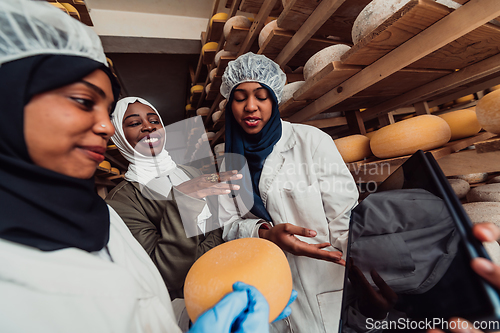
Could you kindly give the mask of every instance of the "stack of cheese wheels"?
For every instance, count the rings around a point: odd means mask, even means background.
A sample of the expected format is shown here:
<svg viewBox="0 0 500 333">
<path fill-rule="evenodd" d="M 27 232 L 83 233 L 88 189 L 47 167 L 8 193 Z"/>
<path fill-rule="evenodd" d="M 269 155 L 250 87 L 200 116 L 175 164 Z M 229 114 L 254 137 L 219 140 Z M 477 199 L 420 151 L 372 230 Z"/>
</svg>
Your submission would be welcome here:
<svg viewBox="0 0 500 333">
<path fill-rule="evenodd" d="M 218 43 L 214 42 L 209 42 L 204 45 L 203 44 L 202 51 L 203 56 L 205 52 L 208 51 L 213 51 L 217 50 L 218 46 Z"/>
<path fill-rule="evenodd" d="M 363 135 L 357 134 L 333 140 L 345 163 L 348 163 L 358 161 L 368 157 L 372 155 L 370 147 L 370 139 Z"/>
<path fill-rule="evenodd" d="M 215 65 L 218 66 L 219 66 L 220 61 L 221 57 L 236 57 L 237 53 L 223 50 L 220 50 L 216 55 L 214 61 L 215 59 Z"/>
<path fill-rule="evenodd" d="M 227 21 L 228 17 L 228 14 L 226 13 L 216 13 L 215 16 L 214 14 L 210 20 L 209 25 L 211 27 L 213 23 L 214 20 L 223 21 Z"/>
<path fill-rule="evenodd" d="M 202 255 L 193 265 L 186 276 L 184 288 L 185 304 L 187 312 L 191 320 L 195 322 L 200 314 L 211 308 L 227 294 L 232 292 L 232 285 L 239 281 L 256 287 L 268 301 L 270 309 L 269 316 L 269 322 L 273 321 L 284 309 L 291 295 L 292 289 L 292 278 L 289 264 L 283 251 L 275 244 L 267 240 L 256 238 L 243 238 L 221 244 Z"/>
<path fill-rule="evenodd" d="M 485 129 L 486 131 L 497 134 L 500 134 L 500 90 L 495 90 L 482 97 L 479 101 L 476 106 L 476 112 L 478 121 L 481 127 Z"/>
<path fill-rule="evenodd" d="M 373 0 L 361 11 L 354 22 L 352 32 L 352 39 L 354 44 L 358 43 L 363 38 L 369 34 L 385 21 L 387 19 L 409 2 L 411 0 Z M 452 0 L 436 0 L 436 2 L 455 9 L 461 6 Z"/>
<path fill-rule="evenodd" d="M 370 146 L 373 154 L 379 158 L 389 158 L 406 155 L 413 154 L 419 149 L 424 150 L 434 149 L 443 145 L 449 141 L 451 136 L 451 131 L 446 121 L 437 116 L 429 115 L 421 115 L 392 124 L 381 128 L 374 134 L 370 141 Z"/>
<path fill-rule="evenodd" d="M 258 43 L 259 47 L 263 47 L 262 46 L 267 39 L 270 34 L 273 30 L 278 30 L 277 20 L 272 20 L 264 26 L 262 30 L 260 31 L 258 39 Z"/>
<path fill-rule="evenodd" d="M 342 55 L 347 52 L 350 48 L 350 46 L 342 44 L 332 45 L 321 50 L 312 56 L 306 63 L 303 70 L 303 74 L 306 81 L 315 74 L 320 71 L 326 66 L 330 63 L 334 61 L 339 61 Z"/>
<path fill-rule="evenodd" d="M 283 104 L 291 98 L 293 97 L 293 94 L 305 84 L 305 81 L 297 81 L 285 85 L 283 89 L 283 92 L 280 105 Z"/>
<path fill-rule="evenodd" d="M 227 20 L 224 26 L 223 32 L 226 39 L 228 38 L 230 32 L 233 27 L 244 28 L 250 28 L 252 23 L 251 22 L 248 18 L 244 16 L 239 15 L 231 18 Z"/>
<path fill-rule="evenodd" d="M 478 133 L 481 129 L 476 114 L 474 106 L 473 108 L 455 111 L 443 114 L 439 116 L 447 122 L 451 130 L 451 140 L 456 140 L 467 137 L 472 136 Z"/>
<path fill-rule="evenodd" d="M 196 112 L 198 116 L 207 116 L 210 111 L 210 108 L 206 107 L 202 107 L 196 110 L 198 111 Z"/>
</svg>

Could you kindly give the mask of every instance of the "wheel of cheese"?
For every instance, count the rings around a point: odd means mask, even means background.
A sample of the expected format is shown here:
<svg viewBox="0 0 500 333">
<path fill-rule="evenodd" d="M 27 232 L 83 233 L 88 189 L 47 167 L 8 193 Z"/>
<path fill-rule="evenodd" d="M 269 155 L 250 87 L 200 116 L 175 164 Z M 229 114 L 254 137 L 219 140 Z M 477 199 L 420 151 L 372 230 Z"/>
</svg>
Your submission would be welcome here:
<svg viewBox="0 0 500 333">
<path fill-rule="evenodd" d="M 258 41 L 258 42 L 259 47 L 263 47 L 262 46 L 267 39 L 270 33 L 274 30 L 278 29 L 277 20 L 272 20 L 263 27 L 259 34 Z"/>
<path fill-rule="evenodd" d="M 232 27 L 245 28 L 250 28 L 252 24 L 250 20 L 247 17 L 239 15 L 228 19 L 225 24 L 224 27 L 223 32 L 226 39 L 227 39 L 232 28 Z"/>
<path fill-rule="evenodd" d="M 467 202 L 500 202 L 500 186 L 499 182 L 494 184 L 489 184 L 476 187 L 470 190 L 467 196 Z"/>
<path fill-rule="evenodd" d="M 215 68 L 211 70 L 209 74 L 209 80 L 212 82 L 215 77 L 217 72 L 217 68 Z"/>
<path fill-rule="evenodd" d="M 354 45 L 374 30 L 386 20 L 400 9 L 411 0 L 373 0 L 361 11 L 354 22 L 352 32 L 352 38 Z M 451 0 L 437 0 L 435 1 L 451 8 L 457 8 L 461 5 Z"/>
<path fill-rule="evenodd" d="M 214 153 L 217 154 L 223 153 L 225 148 L 225 144 L 223 143 L 221 143 L 214 146 Z"/>
<path fill-rule="evenodd" d="M 321 70 L 330 63 L 334 61 L 339 61 L 342 55 L 347 52 L 351 48 L 347 45 L 341 44 L 337 44 L 325 48 L 321 50 L 312 56 L 306 63 L 303 70 L 304 79 L 307 81 L 308 79 Z"/>
<path fill-rule="evenodd" d="M 214 14 L 210 20 L 209 26 L 212 26 L 214 20 L 218 20 L 225 21 L 228 19 L 228 14 L 226 13 L 216 13 L 215 16 Z"/>
<path fill-rule="evenodd" d="M 488 173 L 474 173 L 470 174 L 466 174 L 453 176 L 453 178 L 460 179 L 467 181 L 470 184 L 474 184 L 483 182 L 487 179 L 488 175 Z"/>
<path fill-rule="evenodd" d="M 437 116 L 431 115 L 422 115 L 408 119 L 383 127 L 377 131 L 370 141 L 370 146 L 373 154 L 379 158 L 390 158 L 400 156 L 413 154 L 418 150 L 430 150 L 441 146 L 448 142 L 451 136 L 451 131 L 446 121 Z"/>
<path fill-rule="evenodd" d="M 222 114 L 222 111 L 218 110 L 219 111 L 215 111 L 212 115 L 212 119 L 214 123 L 218 121 L 220 118 Z"/>
<path fill-rule="evenodd" d="M 109 171 L 111 170 L 111 165 L 109 161 L 103 160 L 105 161 L 102 161 L 99 165 L 99 167 L 106 169 Z"/>
<path fill-rule="evenodd" d="M 494 86 L 490 88 L 489 89 L 490 92 L 495 90 L 499 90 L 500 89 L 500 85 L 495 85 L 497 86 Z"/>
<path fill-rule="evenodd" d="M 280 105 L 283 104 L 291 98 L 293 97 L 293 94 L 305 84 L 305 81 L 297 81 L 285 85 L 283 89 L 283 92 Z"/>
<path fill-rule="evenodd" d="M 373 131 L 372 131 L 365 134 L 365 136 L 369 138 L 371 141 L 371 138 L 375 135 L 376 131 L 377 130 Z"/>
<path fill-rule="evenodd" d="M 206 135 L 208 139 L 211 139 L 215 137 L 215 132 L 207 132 Z"/>
<path fill-rule="evenodd" d="M 198 116 L 207 116 L 210 111 L 210 108 L 206 107 L 202 107 L 196 110 L 198 111 L 196 112 Z"/>
<path fill-rule="evenodd" d="M 202 255 L 193 265 L 186 276 L 184 288 L 185 306 L 190 319 L 195 322 L 199 315 L 211 308 L 227 294 L 232 292 L 232 285 L 236 282 L 240 281 L 256 287 L 264 296 L 268 302 L 270 307 L 269 322 L 273 321 L 284 309 L 291 295 L 292 289 L 292 278 L 290 268 L 285 255 L 279 247 L 270 241 L 258 238 L 243 238 L 221 244 Z"/>
<path fill-rule="evenodd" d="M 219 108 L 221 111 L 225 110 L 226 105 L 227 103 L 227 99 L 223 99 L 219 104 Z"/>
<path fill-rule="evenodd" d="M 186 112 L 187 111 L 191 111 L 195 109 L 191 104 L 187 104 L 185 107 Z"/>
<path fill-rule="evenodd" d="M 500 183 L 500 176 L 496 176 L 492 178 L 488 181 L 488 184 L 493 183 Z"/>
<path fill-rule="evenodd" d="M 446 113 L 439 116 L 447 122 L 450 127 L 451 131 L 451 141 L 456 140 L 475 135 L 481 130 L 481 126 L 480 126 L 476 115 L 475 108 L 471 108 L 467 109 L 461 110 Z"/>
<path fill-rule="evenodd" d="M 217 50 L 218 44 L 217 42 L 209 42 L 204 45 L 203 44 L 202 50 L 202 54 L 209 50 L 213 50 L 213 51 Z"/>
<path fill-rule="evenodd" d="M 472 223 L 479 223 L 490 222 L 495 224 L 500 227 L 500 202 L 473 202 L 463 204 L 464 209 L 468 215 Z"/>
<path fill-rule="evenodd" d="M 220 61 L 221 57 L 236 57 L 237 54 L 234 52 L 227 51 L 223 50 L 221 50 L 215 55 L 215 59 L 214 59 L 216 67 L 217 66 L 219 66 Z"/>
<path fill-rule="evenodd" d="M 202 92 L 203 90 L 203 85 L 195 85 L 193 86 L 192 86 L 190 90 L 191 94 L 195 93 L 196 92 Z"/>
<path fill-rule="evenodd" d="M 465 197 L 469 191 L 470 190 L 470 186 L 468 182 L 464 180 L 460 179 L 448 179 L 449 182 L 452 188 L 459 199 L 461 199 Z"/>
<path fill-rule="evenodd" d="M 470 102 L 475 99 L 473 94 L 471 94 L 459 98 L 455 100 L 454 101 L 455 104 L 460 104 Z"/>
<path fill-rule="evenodd" d="M 478 121 L 481 127 L 485 129 L 486 131 L 497 134 L 500 134 L 500 90 L 495 90 L 482 97 L 479 101 L 476 106 L 476 112 Z"/>
<path fill-rule="evenodd" d="M 333 140 L 345 163 L 348 163 L 361 160 L 368 157 L 372 155 L 370 147 L 370 139 L 363 135 L 357 134 Z"/>
<path fill-rule="evenodd" d="M 208 83 L 205 88 L 205 93 L 208 95 L 211 88 L 211 83 Z"/>
<path fill-rule="evenodd" d="M 114 167 L 111 167 L 110 171 L 111 173 L 119 175 L 120 173 L 119 169 Z"/>
</svg>

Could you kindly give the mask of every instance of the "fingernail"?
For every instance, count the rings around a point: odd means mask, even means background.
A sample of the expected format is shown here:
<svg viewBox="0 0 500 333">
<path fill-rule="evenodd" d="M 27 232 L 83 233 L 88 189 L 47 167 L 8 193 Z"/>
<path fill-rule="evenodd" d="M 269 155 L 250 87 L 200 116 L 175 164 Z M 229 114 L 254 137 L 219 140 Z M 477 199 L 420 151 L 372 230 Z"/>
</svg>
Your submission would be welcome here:
<svg viewBox="0 0 500 333">
<path fill-rule="evenodd" d="M 240 186 L 238 185 L 234 185 L 234 187 L 232 187 L 236 190 L 239 190 L 240 188 Z"/>
<path fill-rule="evenodd" d="M 224 193 L 230 193 L 232 191 L 228 190 L 224 190 Z"/>
<path fill-rule="evenodd" d="M 309 230 L 309 235 L 312 236 L 316 236 L 316 232 L 313 230 Z"/>
<path fill-rule="evenodd" d="M 493 272 L 494 270 L 494 264 L 490 261 L 484 258 L 477 258 L 476 257 L 475 262 L 476 269 L 480 270 L 485 273 L 489 274 Z"/>
<path fill-rule="evenodd" d="M 491 230 L 487 229 L 483 229 L 482 231 L 484 235 L 488 238 L 488 240 L 494 241 L 495 239 L 495 237 Z"/>
</svg>

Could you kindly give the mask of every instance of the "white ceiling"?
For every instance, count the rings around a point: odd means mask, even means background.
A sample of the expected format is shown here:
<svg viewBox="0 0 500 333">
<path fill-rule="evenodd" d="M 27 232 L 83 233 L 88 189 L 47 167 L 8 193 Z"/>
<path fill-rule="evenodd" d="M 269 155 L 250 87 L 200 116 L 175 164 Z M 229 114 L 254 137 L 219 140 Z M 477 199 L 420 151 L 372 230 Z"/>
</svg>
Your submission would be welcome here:
<svg viewBox="0 0 500 333">
<path fill-rule="evenodd" d="M 87 7 L 91 10 L 94 9 L 99 9 L 117 11 L 122 11 L 157 14 L 166 15 L 185 16 L 203 18 L 210 18 L 214 1 L 212 0 L 86 0 Z M 222 0 L 219 8 L 222 10 L 227 0 Z"/>
</svg>

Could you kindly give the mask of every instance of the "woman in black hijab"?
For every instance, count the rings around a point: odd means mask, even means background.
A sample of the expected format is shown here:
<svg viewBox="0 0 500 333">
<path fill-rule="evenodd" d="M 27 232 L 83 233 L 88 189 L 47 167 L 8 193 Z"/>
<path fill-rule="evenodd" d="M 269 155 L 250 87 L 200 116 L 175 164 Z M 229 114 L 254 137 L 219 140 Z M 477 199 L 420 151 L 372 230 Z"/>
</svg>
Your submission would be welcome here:
<svg viewBox="0 0 500 333">
<path fill-rule="evenodd" d="M 0 0 L 0 112 L 2 119 L 0 123 L 0 206 L 3 215 L 0 223 L 0 332 L 179 332 L 168 294 L 158 270 L 115 211 L 109 208 L 95 193 L 92 178 L 97 165 L 103 160 L 107 142 L 114 130 L 109 118 L 119 94 L 119 87 L 107 64 L 99 39 L 92 30 L 46 3 L 21 0 Z M 239 329 L 248 331 L 248 324 L 257 331 L 267 326 L 268 310 L 267 303 L 255 288 L 239 283 L 234 286 L 235 291 L 199 318 L 192 328 L 192 332 L 226 332 Z"/>
</svg>

